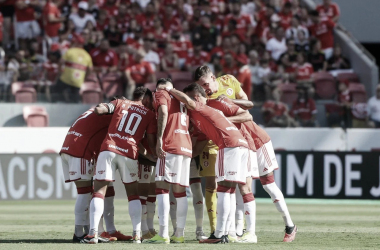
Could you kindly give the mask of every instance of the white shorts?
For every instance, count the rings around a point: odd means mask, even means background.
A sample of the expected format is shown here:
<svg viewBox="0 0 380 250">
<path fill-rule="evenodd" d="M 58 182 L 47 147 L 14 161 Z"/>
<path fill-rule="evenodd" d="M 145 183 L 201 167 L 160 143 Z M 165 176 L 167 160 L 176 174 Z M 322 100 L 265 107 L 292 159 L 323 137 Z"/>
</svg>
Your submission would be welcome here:
<svg viewBox="0 0 380 250">
<path fill-rule="evenodd" d="M 174 154 L 166 153 L 166 157 L 163 159 L 157 159 L 155 179 L 157 181 L 165 181 L 169 183 L 176 184 L 187 187 L 189 186 L 189 176 L 190 164 L 191 158 L 187 156 Z"/>
<path fill-rule="evenodd" d="M 36 23 L 38 22 L 34 20 L 32 21 L 16 22 L 16 24 L 17 38 L 26 39 L 31 39 L 39 36 L 39 35 L 41 31 L 38 23 Z"/>
<path fill-rule="evenodd" d="M 325 55 L 326 60 L 329 60 L 333 55 L 333 50 L 334 52 L 333 48 L 327 48 L 323 50 L 323 51 Z"/>
<path fill-rule="evenodd" d="M 200 178 L 199 171 L 201 171 L 197 168 L 196 163 L 197 162 L 193 159 L 192 158 L 190 165 L 190 176 L 189 174 L 190 178 L 189 176 L 190 179 L 195 178 Z"/>
<path fill-rule="evenodd" d="M 272 172 L 277 169 L 278 169 L 278 165 L 273 147 L 271 141 L 269 141 L 257 150 L 257 157 L 258 161 L 259 175 L 261 176 L 266 175 Z"/>
<path fill-rule="evenodd" d="M 236 147 L 234 148 L 226 148 L 218 150 L 217 159 L 215 166 L 215 170 L 217 182 L 223 181 L 227 181 L 245 184 L 246 182 L 246 178 L 248 174 L 248 165 L 249 153 L 247 148 L 241 147 Z"/>
<path fill-rule="evenodd" d="M 118 168 L 120 175 L 121 179 L 124 184 L 132 183 L 138 181 L 138 166 L 137 161 L 121 155 L 108 151 L 101 151 L 98 157 L 96 169 L 94 179 L 100 181 L 115 181 L 116 171 Z"/>
<path fill-rule="evenodd" d="M 249 175 L 246 177 L 252 177 L 254 179 L 258 179 L 259 177 L 258 162 L 257 157 L 257 153 L 251 150 L 249 150 L 249 154 L 248 169 Z"/>
<path fill-rule="evenodd" d="M 154 171 L 154 166 L 139 164 L 138 163 L 139 173 L 138 171 L 139 179 L 139 183 L 144 184 L 148 184 L 151 182 Z M 153 177 L 153 181 L 154 183 L 154 179 Z"/>
<path fill-rule="evenodd" d="M 91 180 L 91 179 L 93 175 L 94 166 L 90 162 L 86 160 L 81 158 L 77 158 L 64 153 L 61 154 L 62 165 L 65 182 L 80 181 L 80 180 L 84 181 Z"/>
</svg>

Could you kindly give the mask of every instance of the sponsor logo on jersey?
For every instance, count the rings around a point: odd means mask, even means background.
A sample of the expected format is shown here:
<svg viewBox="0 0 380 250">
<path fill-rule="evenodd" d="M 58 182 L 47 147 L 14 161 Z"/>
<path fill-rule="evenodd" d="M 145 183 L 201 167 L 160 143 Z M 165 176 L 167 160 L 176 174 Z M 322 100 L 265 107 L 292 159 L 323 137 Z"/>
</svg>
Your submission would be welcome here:
<svg viewBox="0 0 380 250">
<path fill-rule="evenodd" d="M 202 204 L 204 203 L 201 201 L 199 201 L 195 204 L 199 204 L 197 205 Z"/>
<path fill-rule="evenodd" d="M 176 173 L 169 173 L 167 174 L 171 177 L 174 177 L 178 174 Z"/>
<path fill-rule="evenodd" d="M 181 151 L 188 152 L 188 153 L 192 153 L 192 150 L 182 147 L 181 146 Z"/>
<path fill-rule="evenodd" d="M 265 167 L 263 170 L 263 172 L 266 172 L 268 169 Z"/>
<path fill-rule="evenodd" d="M 105 173 L 107 171 L 103 170 L 99 170 L 98 173 L 101 174 Z"/>
<path fill-rule="evenodd" d="M 70 131 L 66 134 L 69 135 L 74 135 L 79 137 L 83 136 L 83 135 L 75 131 Z"/>
<path fill-rule="evenodd" d="M 227 174 L 230 175 L 234 175 L 238 172 L 234 171 L 228 171 Z"/>
<path fill-rule="evenodd" d="M 120 134 L 116 133 L 114 134 L 109 134 L 110 137 L 116 137 L 123 140 L 128 140 L 134 142 L 136 141 L 132 138 L 125 136 L 121 136 Z"/>
<path fill-rule="evenodd" d="M 227 131 L 232 130 L 238 131 L 239 130 L 235 127 L 227 127 L 226 129 Z"/>
<path fill-rule="evenodd" d="M 78 172 L 74 171 L 69 171 L 70 176 L 71 175 L 74 175 Z"/>
<path fill-rule="evenodd" d="M 128 149 L 124 149 L 114 145 L 109 144 L 108 146 L 111 148 L 113 148 L 120 151 L 127 153 L 128 153 Z"/>
<path fill-rule="evenodd" d="M 230 96 L 233 94 L 233 89 L 231 88 L 229 88 L 226 90 L 226 94 Z"/>
<path fill-rule="evenodd" d="M 69 147 L 62 147 L 61 150 L 69 150 Z"/>
<path fill-rule="evenodd" d="M 130 110 L 132 110 L 142 114 L 145 115 L 147 114 L 147 111 L 142 109 L 135 105 L 132 105 L 130 108 Z"/>
<path fill-rule="evenodd" d="M 177 129 L 173 132 L 176 133 L 185 134 L 189 134 L 189 132 L 181 129 Z"/>
<path fill-rule="evenodd" d="M 243 143 L 248 144 L 245 140 L 239 139 L 238 141 Z"/>
</svg>

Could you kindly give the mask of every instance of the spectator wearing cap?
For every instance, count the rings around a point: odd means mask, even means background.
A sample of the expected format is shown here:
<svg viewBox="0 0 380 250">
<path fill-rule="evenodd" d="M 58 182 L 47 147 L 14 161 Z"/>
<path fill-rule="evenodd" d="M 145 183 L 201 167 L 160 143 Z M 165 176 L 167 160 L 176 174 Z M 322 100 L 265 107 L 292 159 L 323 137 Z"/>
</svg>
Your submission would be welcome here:
<svg viewBox="0 0 380 250">
<path fill-rule="evenodd" d="M 52 41 L 53 42 L 58 42 L 58 36 L 59 30 L 61 27 L 62 22 L 66 20 L 64 16 L 61 16 L 61 13 L 57 5 L 58 5 L 60 0 L 50 0 L 52 1 L 47 1 L 45 6 L 44 7 L 43 12 L 43 16 L 45 35 L 49 37 Z"/>
<path fill-rule="evenodd" d="M 316 127 L 317 123 L 316 124 L 315 116 L 317 112 L 315 101 L 308 96 L 308 92 L 306 88 L 301 87 L 297 87 L 298 91 L 298 97 L 296 101 L 294 101 L 292 106 L 291 113 L 292 115 L 301 127 Z"/>
<path fill-rule="evenodd" d="M 192 71 L 194 71 L 197 67 L 205 64 L 210 62 L 210 54 L 207 52 L 202 50 L 203 47 L 202 44 L 195 44 L 194 47 L 194 54 L 188 57 L 186 60 L 185 66 L 187 70 Z"/>
<path fill-rule="evenodd" d="M 324 52 L 327 60 L 331 58 L 333 54 L 334 41 L 334 37 L 333 30 L 334 32 L 335 23 L 329 19 L 327 18 L 321 18 L 319 15 L 318 11 L 314 10 L 312 10 L 309 14 L 312 20 L 313 24 L 309 27 L 310 33 L 311 35 L 321 41 L 321 48 Z"/>
<path fill-rule="evenodd" d="M 286 40 L 284 36 L 284 31 L 282 27 L 278 27 L 275 33 L 275 37 L 271 38 L 267 43 L 266 46 L 266 50 L 271 53 L 271 56 L 274 60 L 278 61 L 281 55 L 282 54 L 287 51 Z"/>
<path fill-rule="evenodd" d="M 314 72 L 322 71 L 326 71 L 327 69 L 328 64 L 326 60 L 325 54 L 321 51 L 321 43 L 320 41 L 315 39 L 316 40 L 312 40 L 311 45 L 311 50 L 308 56 L 308 62 L 310 62 L 313 66 Z"/>
<path fill-rule="evenodd" d="M 73 23 L 75 30 L 76 33 L 79 34 L 84 30 L 87 25 L 88 21 L 89 22 L 95 27 L 96 27 L 96 23 L 95 19 L 92 14 L 87 13 L 88 7 L 88 3 L 83 1 L 80 1 L 78 5 L 78 11 L 77 13 L 73 13 L 69 16 L 69 20 Z"/>
<path fill-rule="evenodd" d="M 333 56 L 328 60 L 328 68 L 326 69 L 330 70 L 349 69 L 351 66 L 349 60 L 342 55 L 341 48 L 339 45 L 335 45 L 334 50 Z"/>
<path fill-rule="evenodd" d="M 74 34 L 71 42 L 71 46 L 62 57 L 63 68 L 62 73 L 57 83 L 54 87 L 53 92 L 56 96 L 54 99 L 58 101 L 73 102 L 75 103 L 79 101 L 79 91 L 84 81 L 86 74 L 88 75 L 91 71 L 93 66 L 91 57 L 83 48 L 84 39 L 80 35 Z"/>
<path fill-rule="evenodd" d="M 248 65 L 248 59 L 245 54 L 240 54 L 236 56 L 236 60 L 238 69 L 237 79 L 241 84 L 241 86 L 245 93 L 246 93 L 249 100 L 252 100 L 252 87 L 251 74 L 250 69 Z"/>
<path fill-rule="evenodd" d="M 337 23 L 339 19 L 340 15 L 340 11 L 339 7 L 336 3 L 332 3 L 332 1 L 330 0 L 323 0 L 323 4 L 318 5 L 316 9 L 321 17 L 328 17 L 332 21 L 335 23 Z"/>
<path fill-rule="evenodd" d="M 38 0 L 17 0 L 15 5 L 16 9 L 15 13 L 16 15 L 16 35 L 19 40 L 19 44 L 22 49 L 27 49 L 27 43 L 30 39 L 35 38 L 39 36 L 41 31 L 40 27 L 36 19 L 35 12 L 35 8 L 41 7 Z"/>
<path fill-rule="evenodd" d="M 376 95 L 370 98 L 367 103 L 367 112 L 368 116 L 367 119 L 369 123 L 370 126 L 376 128 L 380 128 L 380 85 L 377 85 L 376 91 Z"/>
<path fill-rule="evenodd" d="M 143 61 L 143 60 L 145 56 L 145 52 L 140 50 L 135 55 L 135 64 L 126 68 L 125 73 L 127 81 L 126 96 L 129 100 L 130 99 L 132 98 L 132 94 L 137 84 L 138 85 L 142 85 L 146 83 L 152 82 L 156 82 L 156 78 L 153 70 L 149 62 Z"/>
<path fill-rule="evenodd" d="M 145 62 L 149 62 L 153 71 L 158 71 L 158 70 L 160 63 L 160 58 L 158 54 L 158 53 L 153 50 L 154 42 L 155 42 L 154 35 L 151 33 L 150 33 L 144 38 L 143 49 L 145 53 L 144 60 Z"/>
<path fill-rule="evenodd" d="M 165 72 L 170 71 L 179 71 L 180 69 L 180 68 L 178 60 L 178 56 L 177 54 L 173 52 L 173 45 L 169 43 L 167 43 L 165 48 L 164 50 L 164 54 L 161 58 L 161 70 Z"/>
<path fill-rule="evenodd" d="M 241 5 L 240 1 L 235 0 L 237 1 L 233 1 L 232 6 L 231 13 L 226 16 L 225 19 L 224 28 L 226 32 L 228 27 L 228 22 L 232 19 L 236 21 L 236 28 L 235 32 L 239 34 L 247 40 L 248 40 L 255 30 L 256 24 L 254 20 L 251 16 L 244 14 L 241 13 Z"/>
<path fill-rule="evenodd" d="M 100 43 L 98 47 L 92 50 L 90 53 L 93 63 L 95 72 L 99 72 L 104 73 L 109 72 L 113 72 L 117 70 L 118 62 L 118 56 L 116 52 L 110 48 L 109 42 L 107 39 L 103 39 Z"/>
<path fill-rule="evenodd" d="M 279 15 L 281 19 L 280 24 L 284 30 L 287 30 L 291 25 L 292 20 L 293 16 L 292 9 L 292 5 L 290 2 L 286 2 L 283 6 L 282 10 L 279 14 Z"/>
</svg>

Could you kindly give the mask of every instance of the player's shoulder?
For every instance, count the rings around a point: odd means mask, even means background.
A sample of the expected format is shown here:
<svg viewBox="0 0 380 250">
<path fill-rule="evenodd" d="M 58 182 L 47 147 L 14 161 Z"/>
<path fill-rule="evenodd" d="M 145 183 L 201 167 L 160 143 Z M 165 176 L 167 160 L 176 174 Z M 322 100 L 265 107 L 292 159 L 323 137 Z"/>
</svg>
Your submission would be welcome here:
<svg viewBox="0 0 380 250">
<path fill-rule="evenodd" d="M 218 80 L 224 85 L 228 86 L 232 84 L 236 79 L 233 75 L 227 74 L 225 75 L 223 75 L 217 78 L 217 80 Z"/>
</svg>

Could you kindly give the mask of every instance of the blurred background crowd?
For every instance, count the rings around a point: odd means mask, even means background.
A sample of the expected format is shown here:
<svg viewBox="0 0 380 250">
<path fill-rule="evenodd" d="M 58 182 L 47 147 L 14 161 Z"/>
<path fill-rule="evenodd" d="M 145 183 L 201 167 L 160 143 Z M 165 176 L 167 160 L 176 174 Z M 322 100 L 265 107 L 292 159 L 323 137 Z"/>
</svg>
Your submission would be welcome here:
<svg viewBox="0 0 380 250">
<path fill-rule="evenodd" d="M 171 77 L 179 90 L 191 82 L 193 69 L 206 63 L 217 77 L 226 74 L 232 74 L 240 81 L 245 92 L 260 110 L 264 125 L 270 127 L 318 127 L 316 102 L 325 102 L 328 125 L 334 127 L 380 127 L 380 88 L 377 95 L 368 99 L 364 88 L 356 74 L 352 71 L 349 60 L 343 55 L 340 47 L 334 43 L 334 28 L 339 20 L 340 13 L 338 5 L 329 0 L 323 0 L 315 10 L 309 10 L 298 0 L 99 0 L 77 1 L 73 0 L 0 0 L 0 102 L 72 102 L 95 103 L 108 99 L 114 95 L 124 95 L 130 98 L 135 87 L 141 85 L 154 89 L 156 80 L 161 77 Z"/>
</svg>

